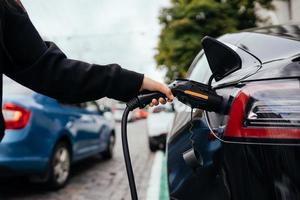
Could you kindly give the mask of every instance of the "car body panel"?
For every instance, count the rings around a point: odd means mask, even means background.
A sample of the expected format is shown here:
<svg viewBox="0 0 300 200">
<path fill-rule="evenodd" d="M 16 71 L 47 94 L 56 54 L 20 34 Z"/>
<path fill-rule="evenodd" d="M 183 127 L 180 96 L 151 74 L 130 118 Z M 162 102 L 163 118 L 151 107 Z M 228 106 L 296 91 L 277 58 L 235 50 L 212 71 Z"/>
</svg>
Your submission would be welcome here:
<svg viewBox="0 0 300 200">
<path fill-rule="evenodd" d="M 288 58 L 292 57 L 299 54 L 300 48 L 299 42 L 300 34 L 299 24 L 288 24 L 284 25 L 265 27 L 261 27 L 263 28 L 245 30 L 241 32 L 229 34 L 222 35 L 219 39 L 223 42 L 227 42 L 240 48 L 254 55 L 258 58 L 264 63 L 276 60 Z"/>
<path fill-rule="evenodd" d="M 215 154 L 218 152 L 221 147 L 221 142 L 217 140 L 211 140 L 207 137 L 209 130 L 206 125 L 206 124 L 201 118 L 194 115 L 194 119 L 185 126 L 180 129 L 180 134 L 173 138 L 171 142 L 169 140 L 168 145 L 167 156 L 169 188 L 170 196 L 179 199 L 227 199 L 221 177 L 218 173 L 217 169 L 214 165 L 213 159 Z M 191 149 L 193 149 L 201 154 L 201 163 L 198 163 L 198 166 L 189 166 L 183 158 L 183 154 Z M 212 186 L 215 190 L 211 190 Z"/>
</svg>

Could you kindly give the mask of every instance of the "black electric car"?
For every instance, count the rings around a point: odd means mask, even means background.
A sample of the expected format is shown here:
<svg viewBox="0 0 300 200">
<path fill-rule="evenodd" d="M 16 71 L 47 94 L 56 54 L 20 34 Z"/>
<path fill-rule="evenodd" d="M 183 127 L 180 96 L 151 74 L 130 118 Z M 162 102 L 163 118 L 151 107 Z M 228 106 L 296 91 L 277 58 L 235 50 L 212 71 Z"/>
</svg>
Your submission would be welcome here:
<svg viewBox="0 0 300 200">
<path fill-rule="evenodd" d="M 214 91 L 223 98 L 225 107 L 218 112 L 207 112 L 196 108 L 191 116 L 191 109 L 178 102 L 174 102 L 176 112 L 171 132 L 168 136 L 167 147 L 167 168 L 170 199 L 182 199 L 186 200 L 201 199 L 235 200 L 300 199 L 300 24 L 289 24 L 248 30 L 241 32 L 224 35 L 217 39 L 205 38 L 202 43 L 204 48 L 195 59 L 190 68 L 189 79 L 206 84 Z"/>
</svg>

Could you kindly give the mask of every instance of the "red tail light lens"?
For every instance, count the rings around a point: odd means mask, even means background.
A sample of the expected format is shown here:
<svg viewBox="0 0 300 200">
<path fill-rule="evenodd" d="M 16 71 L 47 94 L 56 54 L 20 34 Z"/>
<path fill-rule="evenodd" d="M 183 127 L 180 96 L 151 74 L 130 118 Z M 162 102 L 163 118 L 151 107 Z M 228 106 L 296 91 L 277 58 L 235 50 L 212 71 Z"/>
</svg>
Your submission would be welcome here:
<svg viewBox="0 0 300 200">
<path fill-rule="evenodd" d="M 27 110 L 19 106 L 12 103 L 5 103 L 2 110 L 5 122 L 5 125 L 6 129 L 20 129 L 24 128 L 27 124 L 29 120 L 30 116 L 30 111 Z"/>
<path fill-rule="evenodd" d="M 232 105 L 226 127 L 224 134 L 224 137 L 232 138 L 247 139 L 295 139 L 300 140 L 300 93 L 299 80 L 293 81 L 273 81 L 272 83 L 256 85 L 255 84 L 251 85 L 239 92 Z"/>
</svg>

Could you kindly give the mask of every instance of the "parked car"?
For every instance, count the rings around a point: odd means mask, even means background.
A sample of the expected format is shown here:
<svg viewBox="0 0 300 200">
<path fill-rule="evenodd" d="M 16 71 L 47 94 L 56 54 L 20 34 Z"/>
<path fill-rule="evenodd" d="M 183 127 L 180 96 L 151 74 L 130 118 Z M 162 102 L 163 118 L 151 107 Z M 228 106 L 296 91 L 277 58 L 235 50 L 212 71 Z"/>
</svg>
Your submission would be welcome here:
<svg viewBox="0 0 300 200">
<path fill-rule="evenodd" d="M 106 160 L 113 156 L 113 150 L 115 142 L 115 130 L 111 123 L 104 118 L 101 110 L 95 102 L 89 102 L 78 104 L 66 104 L 40 94 L 34 92 L 24 87 L 5 77 L 4 84 L 3 112 L 6 125 L 5 135 L 0 145 L 0 176 L 8 176 L 25 175 L 40 181 L 47 182 L 50 187 L 55 188 L 59 188 L 65 185 L 69 177 L 71 164 L 81 160 L 90 156 L 101 154 Z"/>
<path fill-rule="evenodd" d="M 123 113 L 126 107 L 126 104 L 124 103 L 118 102 L 120 103 L 118 103 L 114 105 L 112 110 L 113 112 L 113 116 L 116 122 L 121 122 L 122 120 Z M 129 122 L 133 122 L 135 119 L 134 114 L 133 116 L 133 112 L 130 112 L 128 116 L 128 120 Z"/>
<path fill-rule="evenodd" d="M 113 126 L 114 128 L 115 126 L 115 121 L 113 116 L 112 109 L 109 107 L 108 106 L 104 106 L 103 104 L 97 102 L 99 106 L 100 111 L 103 113 L 104 118 L 108 121 L 110 121 Z"/>
<path fill-rule="evenodd" d="M 216 41 L 211 38 L 203 41 L 204 50 L 199 53 L 190 68 L 190 79 L 206 84 L 210 82 L 214 91 L 219 95 L 223 97 L 228 107 L 222 112 L 216 113 L 196 110 L 191 121 L 190 110 L 180 103 L 176 103 L 175 108 L 176 112 L 172 129 L 168 137 L 167 148 L 167 165 L 169 192 L 172 199 L 246 200 L 287 199 L 300 199 L 300 177 L 299 173 L 300 163 L 300 56 L 300 24 L 289 24 L 242 31 L 242 32 L 223 35 Z"/>
<path fill-rule="evenodd" d="M 166 143 L 166 137 L 171 127 L 171 124 L 173 120 L 174 114 L 174 109 L 172 104 L 166 104 L 164 105 L 159 105 L 155 107 L 150 108 L 149 110 L 149 114 L 147 120 L 147 131 L 148 135 L 149 147 L 152 152 L 154 152 L 158 150 L 162 150 L 165 151 Z"/>
<path fill-rule="evenodd" d="M 141 119 L 146 119 L 148 116 L 148 112 L 144 109 L 140 109 L 138 108 L 133 111 L 134 118 L 138 120 Z"/>
</svg>

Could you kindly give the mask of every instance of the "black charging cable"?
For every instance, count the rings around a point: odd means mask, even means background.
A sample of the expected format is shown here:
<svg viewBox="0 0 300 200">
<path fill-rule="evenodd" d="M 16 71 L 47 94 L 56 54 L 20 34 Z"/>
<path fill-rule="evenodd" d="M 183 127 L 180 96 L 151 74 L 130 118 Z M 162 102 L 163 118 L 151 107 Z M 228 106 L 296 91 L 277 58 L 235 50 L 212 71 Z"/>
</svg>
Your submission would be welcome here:
<svg viewBox="0 0 300 200">
<path fill-rule="evenodd" d="M 148 93 L 140 95 L 139 96 L 134 98 L 128 102 L 123 114 L 121 124 L 121 131 L 122 145 L 124 158 L 129 184 L 132 200 L 138 200 L 137 190 L 136 187 L 134 175 L 132 167 L 131 159 L 129 149 L 127 134 L 127 122 L 128 116 L 130 111 L 134 110 L 136 108 L 143 108 L 150 103 L 151 103 L 152 99 L 166 98 L 167 97 L 163 94 L 158 92 L 153 92 L 155 93 Z"/>
</svg>

